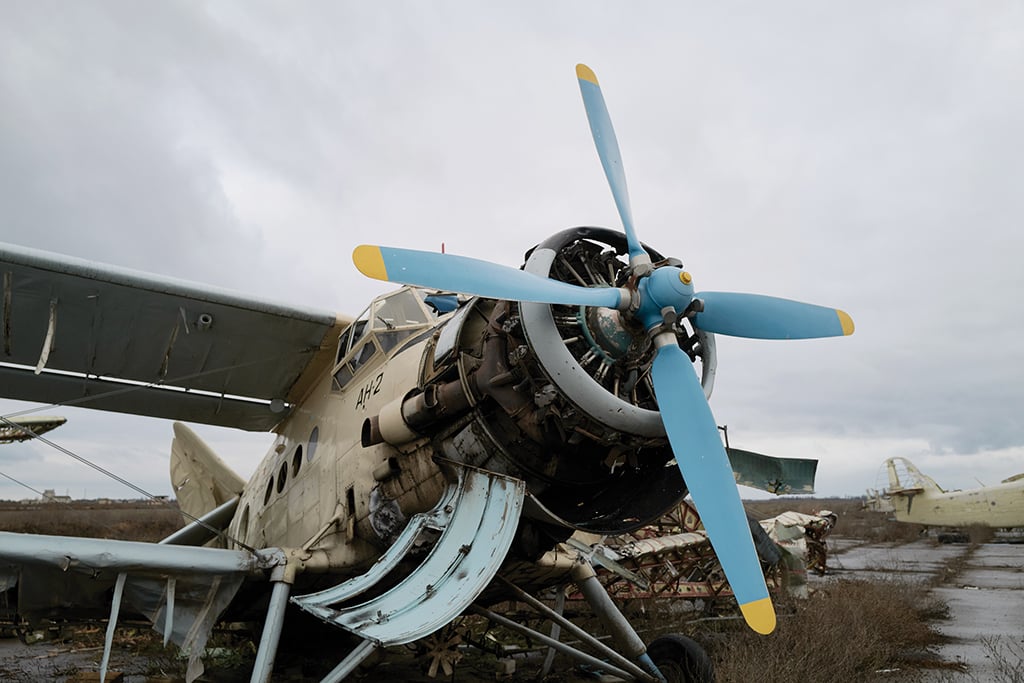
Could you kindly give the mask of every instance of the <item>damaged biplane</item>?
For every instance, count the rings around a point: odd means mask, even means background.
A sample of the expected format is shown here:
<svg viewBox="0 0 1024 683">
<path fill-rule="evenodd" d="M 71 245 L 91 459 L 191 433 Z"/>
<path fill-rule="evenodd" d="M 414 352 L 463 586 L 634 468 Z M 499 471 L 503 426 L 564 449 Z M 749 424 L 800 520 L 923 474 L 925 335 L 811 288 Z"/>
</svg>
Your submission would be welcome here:
<svg viewBox="0 0 1024 683">
<path fill-rule="evenodd" d="M 422 639 L 469 610 L 504 623 L 487 605 L 540 587 L 530 580 L 546 553 L 577 530 L 609 535 L 649 524 L 690 492 L 743 616 L 757 633 L 771 633 L 776 619 L 731 468 L 708 403 L 716 367 L 715 334 L 764 339 L 800 339 L 851 335 L 854 323 L 843 311 L 760 295 L 697 291 L 681 263 L 640 242 L 634 229 L 618 146 L 597 78 L 582 64 L 576 70 L 591 128 L 625 231 L 585 227 L 560 231 L 529 251 L 522 270 L 457 256 L 363 245 L 352 256 L 364 275 L 405 285 L 376 299 L 356 318 L 255 300 L 221 290 L 13 246 L 0 246 L 4 309 L 0 387 L 4 396 L 276 433 L 274 444 L 247 483 L 235 474 L 187 427 L 176 423 L 171 468 L 173 489 L 190 524 L 159 544 L 0 533 L 0 573 L 17 582 L 23 619 L 72 614 L 78 604 L 112 599 L 103 671 L 122 601 L 151 618 L 156 628 L 191 651 L 190 681 L 202 670 L 197 659 L 212 625 L 224 611 L 263 604 L 264 625 L 251 680 L 269 680 L 286 609 L 297 609 L 358 636 L 360 644 L 323 680 L 340 682 L 374 650 Z M 690 651 L 678 637 L 644 644 L 596 579 L 587 552 L 571 556 L 573 580 L 607 626 L 618 649 L 577 631 L 586 648 L 550 643 L 570 656 L 628 680 L 685 680 Z M 570 631 L 571 621 L 549 614 Z"/>
</svg>

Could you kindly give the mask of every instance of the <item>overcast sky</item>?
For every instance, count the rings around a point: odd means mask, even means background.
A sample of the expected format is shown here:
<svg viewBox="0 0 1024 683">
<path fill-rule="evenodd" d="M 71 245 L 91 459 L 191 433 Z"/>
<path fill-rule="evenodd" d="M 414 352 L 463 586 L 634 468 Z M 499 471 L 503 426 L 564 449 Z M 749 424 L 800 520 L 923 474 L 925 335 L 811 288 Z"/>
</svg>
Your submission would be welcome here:
<svg viewBox="0 0 1024 683">
<path fill-rule="evenodd" d="M 907 456 L 948 489 L 989 484 L 1024 470 L 1024 236 L 1024 6 L 1015 2 L 699 3 L 519 2 L 502 9 L 475 2 L 165 3 L 7 3 L 0 30 L 0 240 L 225 287 L 258 296 L 353 314 L 390 286 L 360 277 L 350 261 L 353 247 L 362 242 L 459 253 L 518 267 L 524 251 L 557 230 L 577 225 L 621 226 L 590 137 L 573 67 L 583 61 L 597 72 L 617 132 L 640 236 L 663 253 L 681 258 L 700 290 L 752 291 L 840 307 L 853 315 L 858 331 L 850 338 L 794 342 L 718 338 L 719 368 L 712 408 L 735 446 L 782 456 L 819 458 L 818 491 L 826 495 L 863 493 L 887 456 Z M 170 422 L 61 408 L 68 421 L 51 439 L 156 494 L 167 494 Z M 84 496 L 137 496 L 40 443 L 0 445 L 0 471 L 33 487 Z M 247 478 L 271 438 L 199 425 L 194 428 Z M 35 497 L 33 493 L 0 477 L 0 498 Z M 0 400 L 3 415 L 27 406 Z"/>
</svg>

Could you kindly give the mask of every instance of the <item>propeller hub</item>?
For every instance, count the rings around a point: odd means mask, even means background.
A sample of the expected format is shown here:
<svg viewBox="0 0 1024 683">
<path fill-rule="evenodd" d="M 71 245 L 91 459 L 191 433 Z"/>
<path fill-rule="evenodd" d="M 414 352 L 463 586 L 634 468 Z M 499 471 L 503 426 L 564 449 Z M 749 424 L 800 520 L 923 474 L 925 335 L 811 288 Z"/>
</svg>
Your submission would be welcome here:
<svg viewBox="0 0 1024 683">
<path fill-rule="evenodd" d="M 641 305 L 637 315 L 645 328 L 650 329 L 662 323 L 665 309 L 670 307 L 678 316 L 686 310 L 693 298 L 692 275 L 676 266 L 662 266 L 640 282 Z"/>
</svg>

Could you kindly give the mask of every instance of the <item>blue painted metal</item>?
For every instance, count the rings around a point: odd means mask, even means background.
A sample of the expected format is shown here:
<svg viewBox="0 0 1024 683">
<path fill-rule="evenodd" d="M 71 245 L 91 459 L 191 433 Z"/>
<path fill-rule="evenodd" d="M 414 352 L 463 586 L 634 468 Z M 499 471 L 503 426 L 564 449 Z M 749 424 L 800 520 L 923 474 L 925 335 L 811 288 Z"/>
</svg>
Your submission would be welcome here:
<svg viewBox="0 0 1024 683">
<path fill-rule="evenodd" d="M 425 302 L 432 306 L 441 314 L 452 312 L 458 307 L 458 297 L 454 295 L 433 294 L 424 297 Z"/>
<path fill-rule="evenodd" d="M 303 607 L 323 607 L 348 601 L 365 592 L 376 585 L 404 559 L 424 530 L 429 529 L 440 531 L 446 527 L 454 512 L 459 490 L 459 486 L 449 486 L 435 508 L 430 511 L 413 516 L 396 540 L 367 572 L 341 583 L 318 592 L 295 597 L 292 601 Z"/>
<path fill-rule="evenodd" d="M 353 256 L 356 266 L 367 276 L 405 284 L 473 294 L 481 297 L 507 300 L 540 302 L 553 304 L 618 307 L 623 299 L 620 290 L 615 288 L 587 288 L 538 276 L 522 270 L 463 256 L 390 247 L 368 247 L 364 245 L 357 248 Z M 378 248 L 386 273 L 367 269 L 367 263 L 373 261 L 364 256 Z"/>
<path fill-rule="evenodd" d="M 652 675 L 656 677 L 660 681 L 665 682 L 668 680 L 656 665 L 651 658 L 646 652 L 639 656 L 638 660 L 643 668 Z"/>
<path fill-rule="evenodd" d="M 740 605 L 769 597 L 730 464 L 712 414 L 688 357 L 677 345 L 673 334 L 665 334 L 669 341 L 660 347 L 652 368 L 652 375 L 660 409 L 675 457 L 707 531 L 709 538 Z"/>
<path fill-rule="evenodd" d="M 673 266 L 665 266 L 656 270 L 647 277 L 641 280 L 638 286 L 641 304 L 635 315 L 646 329 L 650 330 L 663 322 L 662 310 L 669 307 L 677 314 L 682 314 L 693 298 L 693 289 L 691 285 L 682 281 L 683 270 Z"/>
<path fill-rule="evenodd" d="M 624 169 L 618 144 L 602 92 L 593 71 L 581 64 L 577 66 L 577 76 L 593 139 L 597 150 L 627 237 L 627 242 L 631 263 L 638 258 L 649 263 L 650 259 L 637 237 L 634 227 Z"/>
<path fill-rule="evenodd" d="M 434 547 L 420 565 L 395 586 L 382 594 L 362 603 L 338 608 L 330 606 L 328 600 L 366 590 L 363 582 L 341 584 L 337 592 L 323 591 L 308 599 L 306 595 L 293 597 L 292 602 L 320 619 L 350 631 L 380 646 L 401 645 L 426 636 L 444 626 L 466 609 L 493 578 L 505 557 L 514 536 L 525 495 L 525 486 L 522 481 L 474 469 L 460 468 L 459 479 L 438 509 L 450 514 Z M 393 556 L 383 562 L 393 566 L 396 562 Z M 408 548 L 408 540 L 402 540 L 402 548 Z"/>
<path fill-rule="evenodd" d="M 836 309 L 785 299 L 755 294 L 722 292 L 702 292 L 696 295 L 704 302 L 704 311 L 696 315 L 695 324 L 703 330 L 732 336 L 762 339 L 802 339 L 841 336 L 848 334 Z"/>
</svg>

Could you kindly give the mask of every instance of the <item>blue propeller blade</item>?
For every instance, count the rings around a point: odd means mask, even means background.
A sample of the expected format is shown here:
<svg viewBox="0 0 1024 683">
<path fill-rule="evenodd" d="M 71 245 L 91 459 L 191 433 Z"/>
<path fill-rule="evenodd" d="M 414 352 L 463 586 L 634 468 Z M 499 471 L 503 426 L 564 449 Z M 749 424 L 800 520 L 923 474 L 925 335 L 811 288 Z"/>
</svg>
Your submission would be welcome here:
<svg viewBox="0 0 1024 683">
<path fill-rule="evenodd" d="M 631 261 L 636 257 L 649 258 L 638 239 L 634 228 L 624 170 L 617 140 L 603 96 L 595 74 L 590 68 L 582 64 L 577 64 L 576 71 L 580 88 L 593 138 L 627 237 L 628 248 Z"/>
<path fill-rule="evenodd" d="M 361 245 L 353 252 L 353 260 L 357 268 L 366 276 L 380 280 L 505 300 L 567 305 L 619 307 L 622 297 L 620 290 L 613 288 L 586 288 L 538 276 L 532 273 L 480 260 L 448 254 L 366 245 Z"/>
<path fill-rule="evenodd" d="M 749 626 L 758 633 L 767 634 L 774 629 L 776 619 L 728 457 L 720 439 L 716 423 L 688 356 L 674 342 L 660 347 L 652 367 L 652 374 L 660 413 L 677 461 L 713 547 Z"/>
<path fill-rule="evenodd" d="M 841 310 L 785 299 L 753 294 L 721 292 L 701 292 L 694 296 L 704 302 L 704 311 L 696 315 L 694 322 L 700 329 L 717 334 L 760 339 L 804 339 L 850 335 L 854 330 L 854 324 L 850 316 Z"/>
</svg>

